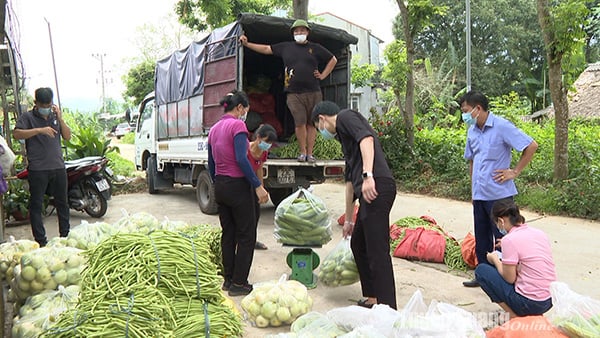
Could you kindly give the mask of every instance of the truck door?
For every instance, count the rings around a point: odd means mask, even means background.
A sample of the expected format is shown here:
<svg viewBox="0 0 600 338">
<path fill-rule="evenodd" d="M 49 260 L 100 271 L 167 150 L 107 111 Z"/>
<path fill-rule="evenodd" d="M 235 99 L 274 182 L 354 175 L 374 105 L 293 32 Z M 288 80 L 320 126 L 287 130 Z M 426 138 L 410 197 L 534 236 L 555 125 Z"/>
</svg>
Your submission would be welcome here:
<svg viewBox="0 0 600 338">
<path fill-rule="evenodd" d="M 154 97 L 150 96 L 144 99 L 140 105 L 139 114 L 135 133 L 135 161 L 136 169 L 140 170 L 144 170 L 146 166 L 148 156 L 156 153 L 155 144 L 155 136 L 156 130 L 155 126 L 156 112 Z"/>
<path fill-rule="evenodd" d="M 203 127 L 206 131 L 220 119 L 223 114 L 223 108 L 218 102 L 230 91 L 238 88 L 238 56 L 237 35 L 235 35 L 206 45 L 206 55 L 204 69 L 204 78 Z"/>
</svg>

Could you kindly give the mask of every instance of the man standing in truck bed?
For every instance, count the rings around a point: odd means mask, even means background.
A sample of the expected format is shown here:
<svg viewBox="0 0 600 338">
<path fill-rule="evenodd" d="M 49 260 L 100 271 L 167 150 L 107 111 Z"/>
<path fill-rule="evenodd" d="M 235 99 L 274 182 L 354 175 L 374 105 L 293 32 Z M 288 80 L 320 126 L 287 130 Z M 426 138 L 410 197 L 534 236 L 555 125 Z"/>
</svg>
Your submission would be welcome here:
<svg viewBox="0 0 600 338">
<path fill-rule="evenodd" d="M 267 55 L 274 55 L 282 58 L 284 63 L 285 71 L 284 88 L 287 93 L 287 105 L 294 119 L 296 136 L 299 145 L 300 153 L 297 159 L 301 162 L 305 161 L 313 163 L 317 159 L 312 155 L 316 137 L 316 130 L 310 121 L 312 111 L 315 105 L 323 100 L 319 81 L 325 79 L 333 70 L 337 62 L 336 57 L 328 50 L 319 44 L 307 41 L 311 29 L 305 20 L 296 20 L 291 27 L 295 42 L 287 41 L 270 45 L 250 43 L 245 35 L 240 36 L 240 42 L 246 47 L 256 52 Z M 319 64 L 327 64 L 321 73 L 318 68 Z"/>
</svg>

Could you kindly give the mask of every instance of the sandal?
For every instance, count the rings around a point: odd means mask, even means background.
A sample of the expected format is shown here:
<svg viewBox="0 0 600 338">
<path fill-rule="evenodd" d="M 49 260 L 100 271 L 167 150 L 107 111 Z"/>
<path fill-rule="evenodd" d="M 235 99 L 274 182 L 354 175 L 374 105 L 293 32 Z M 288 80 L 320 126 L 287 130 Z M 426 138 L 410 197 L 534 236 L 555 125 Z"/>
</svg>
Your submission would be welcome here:
<svg viewBox="0 0 600 338">
<path fill-rule="evenodd" d="M 306 161 L 310 163 L 314 163 L 316 162 L 316 158 L 312 155 L 308 155 L 306 158 Z"/>
<path fill-rule="evenodd" d="M 368 301 L 368 299 L 362 299 L 358 301 L 357 300 L 357 305 L 363 307 L 371 309 L 375 304 L 373 303 L 367 303 Z"/>
<path fill-rule="evenodd" d="M 257 241 L 256 241 L 255 245 L 255 249 L 260 250 L 267 250 L 268 248 L 264 243 Z"/>
<path fill-rule="evenodd" d="M 297 158 L 297 161 L 300 162 L 305 162 L 307 158 L 308 157 L 304 154 L 300 154 Z"/>
</svg>

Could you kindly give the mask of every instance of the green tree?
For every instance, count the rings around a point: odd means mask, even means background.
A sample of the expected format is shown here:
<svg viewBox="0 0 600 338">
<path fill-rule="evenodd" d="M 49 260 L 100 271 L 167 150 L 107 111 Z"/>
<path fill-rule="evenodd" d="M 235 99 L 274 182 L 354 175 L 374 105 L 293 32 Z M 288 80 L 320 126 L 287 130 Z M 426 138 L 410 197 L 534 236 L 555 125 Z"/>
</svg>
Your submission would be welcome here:
<svg viewBox="0 0 600 338">
<path fill-rule="evenodd" d="M 131 97 L 134 105 L 139 104 L 147 94 L 154 90 L 155 62 L 149 61 L 144 61 L 133 67 L 129 71 L 124 77 L 123 80 L 126 86 L 126 89 L 124 93 L 124 97 Z"/>
<path fill-rule="evenodd" d="M 554 180 L 565 180 L 568 176 L 568 134 L 569 118 L 567 94 L 567 87 L 563 80 L 563 60 L 580 51 L 586 37 L 584 29 L 585 19 L 589 11 L 582 0 L 562 0 L 557 2 L 548 0 L 536 0 L 539 23 L 542 29 L 549 72 L 549 85 L 555 113 L 554 171 Z"/>
<path fill-rule="evenodd" d="M 290 4 L 290 0 L 232 0 L 228 1 L 218 0 L 179 0 L 175 6 L 175 11 L 181 23 L 195 31 L 202 31 L 223 26 L 235 20 L 238 14 L 246 12 L 264 14 L 271 14 L 275 9 L 282 8 L 289 8 Z M 299 8 L 308 8 L 308 0 L 295 0 L 298 4 Z"/>
<path fill-rule="evenodd" d="M 404 0 L 396 0 L 400 11 L 400 21 L 406 48 L 406 64 L 407 68 L 406 79 L 406 89 L 404 106 L 400 107 L 404 118 L 405 128 L 408 146 L 412 150 L 414 143 L 414 113 L 415 109 L 414 102 L 415 83 L 414 74 L 416 53 L 415 49 L 414 40 L 416 35 L 423 30 L 430 27 L 433 17 L 443 15 L 446 9 L 444 6 L 437 6 L 433 4 L 431 0 L 413 0 L 409 2 Z"/>
<path fill-rule="evenodd" d="M 376 65 L 369 63 L 365 63 L 359 66 L 360 56 L 357 54 L 353 56 L 351 63 L 351 83 L 356 87 L 373 86 L 373 79 L 378 69 Z"/>
</svg>

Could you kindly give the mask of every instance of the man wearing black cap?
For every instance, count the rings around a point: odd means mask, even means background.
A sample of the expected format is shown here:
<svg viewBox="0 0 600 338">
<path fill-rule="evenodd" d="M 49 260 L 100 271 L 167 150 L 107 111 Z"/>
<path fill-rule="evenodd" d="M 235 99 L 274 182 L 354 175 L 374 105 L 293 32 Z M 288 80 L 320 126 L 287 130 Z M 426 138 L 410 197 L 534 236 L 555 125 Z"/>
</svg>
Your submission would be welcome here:
<svg viewBox="0 0 600 338">
<path fill-rule="evenodd" d="M 345 222 L 343 228 L 344 237 L 351 235 L 351 247 L 360 277 L 363 296 L 368 298 L 358 301 L 358 305 L 371 308 L 375 303 L 388 305 L 396 310 L 395 284 L 389 244 L 389 215 L 396 196 L 396 186 L 392 173 L 387 164 L 384 153 L 376 133 L 361 113 L 347 109 L 342 110 L 332 101 L 324 101 L 316 105 L 312 113 L 311 120 L 325 139 L 337 139 L 342 145 L 346 164 L 345 179 L 346 183 L 345 206 Z M 356 198 L 359 200 L 359 208 L 355 224 L 351 222 Z"/>
<path fill-rule="evenodd" d="M 274 55 L 282 58 L 284 63 L 285 71 L 284 88 L 287 93 L 287 104 L 295 123 L 295 132 L 300 149 L 300 153 L 297 159 L 301 162 L 316 162 L 313 152 L 316 136 L 316 130 L 310 122 L 310 115 L 315 105 L 323 100 L 319 81 L 325 79 L 333 70 L 337 62 L 336 57 L 329 51 L 318 43 L 309 42 L 307 38 L 310 32 L 310 28 L 306 20 L 297 20 L 290 26 L 295 42 L 287 41 L 270 45 L 250 43 L 245 35 L 240 36 L 240 42 L 246 47 L 256 52 L 267 55 Z M 327 64 L 321 72 L 318 68 L 319 64 Z"/>
</svg>

